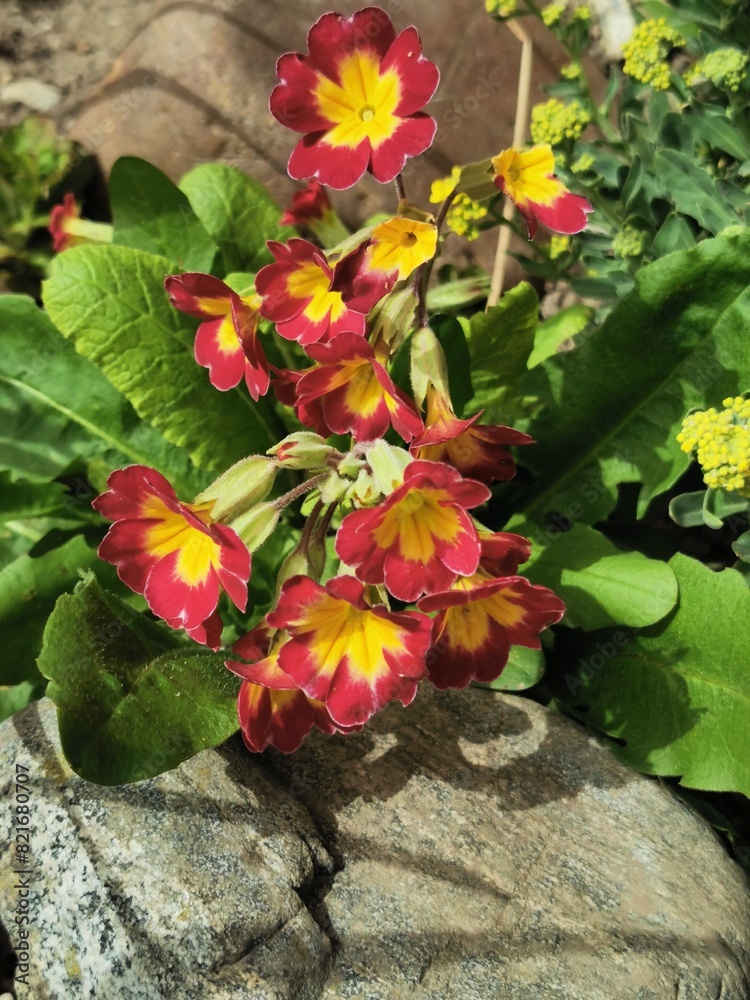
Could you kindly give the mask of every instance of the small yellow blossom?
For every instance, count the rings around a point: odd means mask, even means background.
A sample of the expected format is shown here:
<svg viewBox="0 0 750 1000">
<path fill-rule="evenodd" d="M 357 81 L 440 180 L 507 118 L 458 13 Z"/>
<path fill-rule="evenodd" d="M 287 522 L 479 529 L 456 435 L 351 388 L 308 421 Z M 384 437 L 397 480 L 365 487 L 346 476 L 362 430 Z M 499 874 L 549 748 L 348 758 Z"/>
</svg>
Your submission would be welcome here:
<svg viewBox="0 0 750 1000">
<path fill-rule="evenodd" d="M 552 234 L 548 248 L 550 257 L 554 260 L 559 258 L 565 254 L 569 250 L 571 242 L 570 237 L 565 235 Z"/>
<path fill-rule="evenodd" d="M 637 25 L 630 39 L 622 48 L 625 61 L 623 69 L 626 74 L 643 83 L 649 84 L 656 90 L 664 90 L 669 87 L 670 77 L 670 69 L 666 59 L 671 49 L 685 44 L 684 39 L 673 29 L 669 27 L 664 18 L 646 20 Z"/>
<path fill-rule="evenodd" d="M 733 48 L 722 48 L 709 53 L 686 73 L 685 80 L 691 86 L 706 80 L 723 89 L 736 92 L 746 76 L 746 67 L 749 59 L 748 54 Z"/>
<path fill-rule="evenodd" d="M 573 11 L 573 19 L 578 20 L 584 23 L 588 23 L 591 19 L 591 10 L 589 5 L 584 3 L 575 7 Z"/>
<path fill-rule="evenodd" d="M 544 103 L 536 105 L 532 110 L 530 131 L 533 142 L 539 144 L 559 145 L 566 139 L 578 139 L 591 118 L 588 112 L 576 99 L 567 105 L 553 98 Z"/>
<path fill-rule="evenodd" d="M 676 436 L 682 451 L 694 455 L 702 469 L 706 485 L 711 488 L 737 492 L 741 495 L 750 497 L 750 399 L 739 396 L 723 399 L 721 412 L 713 408 L 690 414 L 684 419 L 681 432 Z"/>
<path fill-rule="evenodd" d="M 477 239 L 479 235 L 479 230 L 476 223 L 484 218 L 487 214 L 486 208 L 467 194 L 461 192 L 453 201 L 446 217 L 446 223 L 452 231 L 470 241 Z M 460 180 L 461 166 L 454 166 L 449 177 L 436 179 L 432 182 L 429 200 L 434 204 L 442 203 L 453 190 Z"/>
<path fill-rule="evenodd" d="M 551 2 L 544 7 L 541 13 L 544 24 L 548 27 L 552 27 L 557 24 L 561 20 L 566 9 L 566 4 L 562 2 Z"/>
<path fill-rule="evenodd" d="M 517 0 L 485 0 L 485 5 L 487 12 L 491 15 L 501 17 L 507 17 L 517 10 Z"/>
</svg>

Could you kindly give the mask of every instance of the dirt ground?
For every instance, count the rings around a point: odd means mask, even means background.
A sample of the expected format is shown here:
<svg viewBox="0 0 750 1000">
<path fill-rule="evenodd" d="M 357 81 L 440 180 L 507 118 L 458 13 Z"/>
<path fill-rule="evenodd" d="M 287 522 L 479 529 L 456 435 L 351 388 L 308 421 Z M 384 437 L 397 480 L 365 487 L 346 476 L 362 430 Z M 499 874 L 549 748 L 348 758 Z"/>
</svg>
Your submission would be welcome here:
<svg viewBox="0 0 750 1000">
<path fill-rule="evenodd" d="M 116 57 L 153 15 L 160 0 L 0 0 L 0 130 L 8 127 L 33 112 L 49 115 L 57 119 L 63 132 L 70 126 L 84 97 L 110 70 Z"/>
</svg>

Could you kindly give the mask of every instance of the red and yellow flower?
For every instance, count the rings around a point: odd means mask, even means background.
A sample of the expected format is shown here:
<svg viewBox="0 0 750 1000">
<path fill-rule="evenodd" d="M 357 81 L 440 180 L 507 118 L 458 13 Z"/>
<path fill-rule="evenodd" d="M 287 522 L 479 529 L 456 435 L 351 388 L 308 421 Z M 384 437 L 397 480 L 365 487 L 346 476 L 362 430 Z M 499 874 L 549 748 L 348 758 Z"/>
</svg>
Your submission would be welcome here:
<svg viewBox="0 0 750 1000">
<path fill-rule="evenodd" d="M 278 666 L 279 652 L 286 640 L 283 634 L 278 634 L 278 641 L 273 642 L 274 631 L 263 622 L 233 645 L 233 652 L 249 663 L 232 660 L 225 661 L 228 669 L 244 679 L 238 694 L 238 715 L 244 742 L 252 752 L 261 752 L 270 744 L 283 753 L 291 753 L 297 750 L 314 725 L 330 735 L 337 730 L 322 701 L 309 698 L 289 675 Z"/>
<path fill-rule="evenodd" d="M 73 193 L 65 193 L 63 203 L 55 206 L 51 210 L 48 228 L 53 240 L 53 252 L 59 253 L 74 246 L 95 243 L 112 243 L 112 225 L 81 218 L 78 206 Z"/>
<path fill-rule="evenodd" d="M 260 310 L 262 315 L 274 322 L 280 335 L 289 340 L 294 340 L 305 346 L 322 340 L 326 341 L 346 331 L 364 335 L 366 314 L 384 293 L 378 283 L 356 283 L 352 280 L 359 271 L 358 260 L 364 252 L 364 247 L 331 267 L 320 249 L 306 240 L 293 238 L 286 244 L 270 241 L 268 246 L 277 262 L 264 266 L 256 275 L 256 288 L 262 299 Z"/>
<path fill-rule="evenodd" d="M 526 219 L 529 238 L 534 238 L 539 221 L 554 232 L 565 234 L 579 233 L 586 227 L 588 214 L 593 211 L 593 207 L 587 199 L 569 191 L 562 182 L 554 176 L 554 155 L 550 145 L 537 145 L 525 150 L 511 148 L 501 151 L 492 161 L 495 185 L 509 197 Z"/>
<path fill-rule="evenodd" d="M 166 277 L 165 286 L 172 305 L 179 311 L 203 320 L 196 333 L 194 352 L 197 363 L 208 369 L 211 384 L 221 391 L 226 391 L 236 386 L 243 377 L 252 398 L 256 401 L 269 390 L 270 379 L 268 363 L 258 336 L 260 298 L 256 293 L 240 296 L 217 278 L 203 273 L 188 273 Z"/>
<path fill-rule="evenodd" d="M 420 266 L 433 258 L 436 254 L 438 234 L 436 226 L 432 223 L 410 219 L 403 216 L 396 216 L 381 223 L 374 227 L 365 253 L 364 264 L 365 269 L 381 273 L 388 276 L 389 282 L 387 290 L 397 281 L 406 279 Z"/>
<path fill-rule="evenodd" d="M 96 498 L 92 505 L 101 514 L 114 522 L 98 549 L 99 556 L 115 565 L 120 579 L 135 592 L 143 595 L 153 613 L 162 618 L 174 629 L 185 628 L 196 640 L 218 645 L 220 623 L 214 615 L 222 588 L 240 610 L 245 610 L 251 559 L 248 550 L 231 527 L 213 522 L 211 515 L 212 503 L 191 504 L 180 501 L 168 481 L 154 469 L 139 464 L 112 472 L 108 480 L 109 491 Z"/>
<path fill-rule="evenodd" d="M 464 476 L 489 485 L 493 480 L 508 481 L 515 475 L 515 463 L 507 446 L 531 444 L 534 440 L 526 434 L 502 425 L 479 425 L 475 422 L 481 417 L 481 412 L 466 420 L 457 418 L 448 399 L 431 384 L 427 389 L 426 404 L 425 430 L 411 445 L 411 450 L 417 458 L 450 464 Z"/>
<path fill-rule="evenodd" d="M 270 106 L 273 116 L 283 125 L 305 135 L 291 155 L 288 167 L 291 178 L 314 178 L 334 189 L 352 187 L 368 170 L 382 184 L 394 180 L 408 158 L 423 153 L 432 144 L 437 123 L 421 111 L 434 94 L 440 77 L 437 67 L 422 55 L 419 33 L 411 26 L 397 36 L 388 15 L 378 7 L 367 7 L 347 17 L 336 13 L 325 13 L 311 28 L 307 38 L 309 55 L 287 53 L 278 60 L 277 72 L 280 82 L 272 92 Z"/>
<path fill-rule="evenodd" d="M 481 571 L 470 576 L 458 579 L 449 590 L 423 597 L 418 603 L 419 609 L 426 612 L 439 611 L 433 622 L 433 643 L 427 658 L 429 680 L 439 688 L 462 688 L 472 680 L 488 683 L 496 679 L 506 665 L 511 645 L 520 645 L 540 649 L 539 634 L 543 629 L 560 620 L 566 610 L 564 604 L 548 588 L 532 585 L 525 578 L 516 576 L 493 578 Z"/>
<path fill-rule="evenodd" d="M 366 602 L 363 585 L 351 576 L 335 577 L 323 587 L 308 577 L 295 576 L 283 584 L 276 608 L 266 617 L 270 626 L 286 630 L 289 636 L 278 651 L 278 666 L 312 699 L 323 702 L 336 727 L 350 728 L 364 723 L 388 702 L 395 699 L 406 705 L 414 699 L 419 681 L 425 674 L 425 654 L 430 642 L 431 620 L 419 612 L 390 612 L 383 605 L 372 606 Z"/>
<path fill-rule="evenodd" d="M 523 536 L 507 532 L 489 532 L 480 528 L 479 537 L 481 549 L 480 566 L 485 573 L 493 577 L 515 575 L 519 565 L 527 562 L 531 554 L 531 542 Z"/>
<path fill-rule="evenodd" d="M 343 521 L 336 537 L 336 552 L 347 565 L 354 567 L 357 577 L 365 583 L 378 584 L 384 583 L 390 593 L 400 600 L 411 603 L 423 594 L 448 589 L 458 575 L 471 575 L 477 571 L 481 549 L 477 530 L 467 510 L 488 501 L 490 490 L 479 482 L 464 479 L 447 464 L 417 460 L 406 466 L 403 483 L 377 507 L 351 512 Z"/>
<path fill-rule="evenodd" d="M 313 427 L 323 436 L 351 433 L 356 441 L 369 441 L 383 437 L 390 425 L 408 442 L 423 430 L 422 421 L 411 400 L 395 386 L 382 363 L 378 360 L 372 346 L 362 337 L 355 334 L 343 333 L 328 344 L 309 345 L 307 352 L 317 365 L 303 373 L 295 387 L 296 403 L 301 418 L 314 419 Z"/>
</svg>

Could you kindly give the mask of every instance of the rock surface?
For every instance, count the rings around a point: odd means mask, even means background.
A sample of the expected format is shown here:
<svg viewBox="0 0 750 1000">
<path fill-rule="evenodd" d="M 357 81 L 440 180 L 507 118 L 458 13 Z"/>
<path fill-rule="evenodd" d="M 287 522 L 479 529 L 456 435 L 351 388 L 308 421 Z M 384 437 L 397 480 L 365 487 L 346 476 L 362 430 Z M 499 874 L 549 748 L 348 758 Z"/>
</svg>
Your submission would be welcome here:
<svg viewBox="0 0 750 1000">
<path fill-rule="evenodd" d="M 659 784 L 630 772 L 575 725 L 524 699 L 484 692 L 438 693 L 426 687 L 408 712 L 394 706 L 375 719 L 370 731 L 343 739 L 311 738 L 296 755 L 252 757 L 235 741 L 191 760 L 172 773 L 130 787 L 109 789 L 87 784 L 71 773 L 60 753 L 53 705 L 45 700 L 9 720 L 0 728 L 1 773 L 11 780 L 17 763 L 29 768 L 31 808 L 30 988 L 18 998 L 116 997 L 120 1000 L 308 1000 L 377 1000 L 405 996 L 447 1000 L 549 1000 L 746 1000 L 750 984 L 750 890 L 708 826 Z M 18 944 L 15 925 L 13 787 L 3 791 L 5 839 L 0 918 Z"/>
</svg>

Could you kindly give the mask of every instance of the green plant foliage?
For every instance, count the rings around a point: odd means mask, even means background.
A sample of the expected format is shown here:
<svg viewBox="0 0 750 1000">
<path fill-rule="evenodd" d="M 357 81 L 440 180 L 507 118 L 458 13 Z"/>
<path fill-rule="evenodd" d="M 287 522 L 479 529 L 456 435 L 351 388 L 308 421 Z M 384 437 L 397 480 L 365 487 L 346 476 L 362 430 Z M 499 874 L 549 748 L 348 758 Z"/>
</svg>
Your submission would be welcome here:
<svg viewBox="0 0 750 1000">
<path fill-rule="evenodd" d="M 202 750 L 223 743 L 237 728 L 236 699 L 239 682 L 223 665 L 224 656 L 180 642 L 176 635 L 140 616 L 90 578 L 72 594 L 61 597 L 47 623 L 39 667 L 49 681 L 48 694 L 57 706 L 62 746 L 69 763 L 83 778 L 101 784 L 112 785 L 145 779 L 172 768 Z"/>
<path fill-rule="evenodd" d="M 508 661 L 499 678 L 489 684 L 476 686 L 485 686 L 493 690 L 502 690 L 511 692 L 524 690 L 534 686 L 541 680 L 545 669 L 545 659 L 544 652 L 540 649 L 533 649 L 521 646 L 511 646 Z"/>
<path fill-rule="evenodd" d="M 80 458 L 89 460 L 96 457 L 105 464 L 105 474 L 122 464 L 145 464 L 157 467 L 184 493 L 193 495 L 206 485 L 205 476 L 198 473 L 185 452 L 168 443 L 155 428 L 140 420 L 132 406 L 91 361 L 76 352 L 71 343 L 62 336 L 46 315 L 27 296 L 0 296 L 0 325 L 3 331 L 3 349 L 0 353 L 0 411 L 4 416 L 0 440 L 0 469 L 10 470 L 13 477 L 50 481 Z M 37 492 L 36 511 L 29 508 L 25 515 L 19 511 L 13 516 L 37 516 L 55 490 Z M 2 503 L 20 502 L 19 483 L 15 501 L 5 492 Z"/>
<path fill-rule="evenodd" d="M 75 585 L 79 578 L 79 571 L 97 564 L 95 549 L 79 534 L 62 545 L 34 558 L 27 554 L 22 555 L 0 570 L 0 639 L 3 651 L 2 664 L 0 668 L 0 686 L 5 687 L 28 683 L 27 693 L 31 695 L 43 687 L 43 681 L 37 669 L 36 660 L 42 645 L 42 631 L 57 598 Z M 19 689 L 13 697 L 17 701 L 24 693 Z"/>
<path fill-rule="evenodd" d="M 665 617 L 677 604 L 678 588 L 674 572 L 666 563 L 647 557 L 636 551 L 623 551 L 615 547 L 604 535 L 582 524 L 575 524 L 569 531 L 562 533 L 545 547 L 534 548 L 533 561 L 524 568 L 524 572 L 532 582 L 549 587 L 565 601 L 567 608 L 564 624 L 592 631 L 616 624 L 638 627 L 652 625 Z"/>
<path fill-rule="evenodd" d="M 613 749 L 622 759 L 643 772 L 666 776 L 679 776 L 683 785 L 704 790 L 750 792 L 750 637 L 746 624 L 750 613 L 750 592 L 741 575 L 731 568 L 718 573 L 679 553 L 670 562 L 680 585 L 680 605 L 666 620 L 628 637 L 622 630 L 578 637 L 560 651 L 568 666 L 560 669 L 558 696 L 565 698 L 591 726 L 623 742 Z"/>
<path fill-rule="evenodd" d="M 472 412 L 485 407 L 485 422 L 499 421 L 510 412 L 511 401 L 517 393 L 518 382 L 527 369 L 529 358 L 533 349 L 538 316 L 538 298 L 530 285 L 524 282 L 507 292 L 498 304 L 485 313 L 477 313 L 472 316 L 468 341 L 472 383 L 476 394 L 465 409 Z"/>
<path fill-rule="evenodd" d="M 538 324 L 534 339 L 534 346 L 527 363 L 529 370 L 555 354 L 560 346 L 582 333 L 590 324 L 593 317 L 594 311 L 591 307 L 581 304 L 577 304 L 563 309 Z"/>
<path fill-rule="evenodd" d="M 226 271 L 255 271 L 273 260 L 266 246 L 266 240 L 285 240 L 294 234 L 292 230 L 279 226 L 281 211 L 262 186 L 234 167 L 220 164 L 201 164 L 184 176 L 179 186 L 187 197 L 193 209 L 212 239 L 217 243 L 222 252 Z"/>
<path fill-rule="evenodd" d="M 278 438 L 276 420 L 266 401 L 254 405 L 243 389 L 219 394 L 210 384 L 204 371 L 196 365 L 184 335 L 183 316 L 171 307 L 162 283 L 171 266 L 168 260 L 129 247 L 111 246 L 75 247 L 56 258 L 44 288 L 45 304 L 50 316 L 62 333 L 71 339 L 77 350 L 99 366 L 113 385 L 129 399 L 138 414 L 158 429 L 168 441 L 187 450 L 196 466 L 207 470 L 224 469 L 249 453 L 266 451 Z"/>
<path fill-rule="evenodd" d="M 584 508 L 572 518 L 587 524 L 595 523 L 613 507 L 619 482 L 641 482 L 640 511 L 686 469 L 688 461 L 675 439 L 686 411 L 741 392 L 750 382 L 750 341 L 746 334 L 750 318 L 750 229 L 704 242 L 690 250 L 670 255 L 639 271 L 635 290 L 610 314 L 604 324 L 577 349 L 549 359 L 530 374 L 526 385 L 548 404 L 528 429 L 538 443 L 524 458 L 537 474 L 537 481 L 526 495 L 522 515 L 540 528 L 552 512 L 568 513 L 570 508 Z"/>
<path fill-rule="evenodd" d="M 122 157 L 115 162 L 110 173 L 109 186 L 115 243 L 146 251 L 166 258 L 173 262 L 179 271 L 210 272 L 217 249 L 193 210 L 185 194 L 154 166 L 146 161 L 135 157 Z"/>
</svg>

